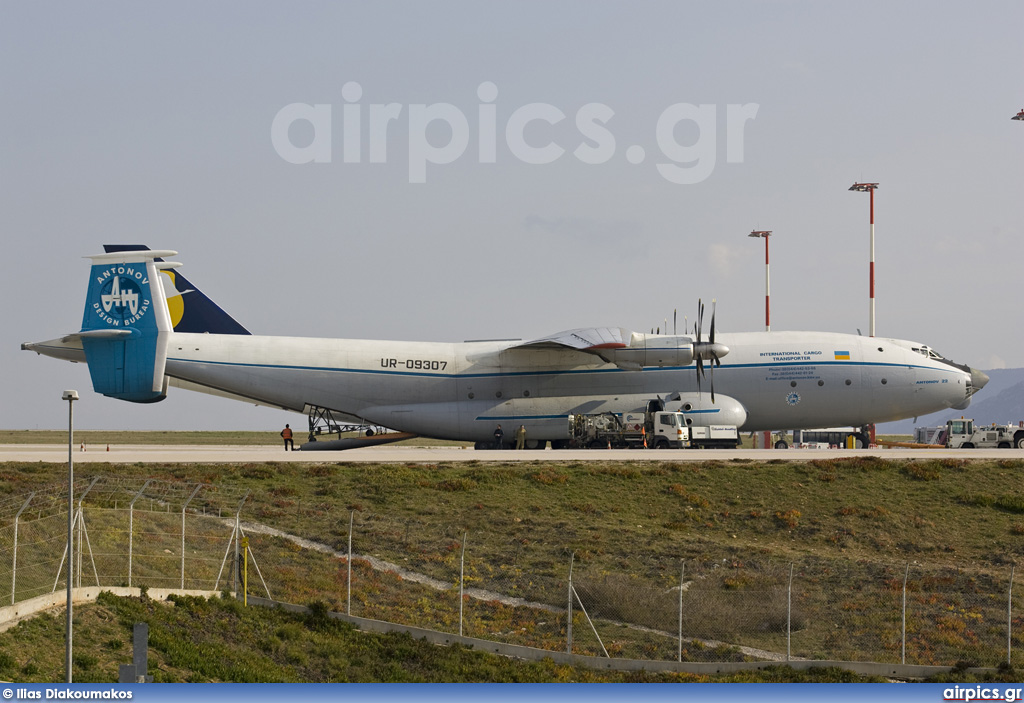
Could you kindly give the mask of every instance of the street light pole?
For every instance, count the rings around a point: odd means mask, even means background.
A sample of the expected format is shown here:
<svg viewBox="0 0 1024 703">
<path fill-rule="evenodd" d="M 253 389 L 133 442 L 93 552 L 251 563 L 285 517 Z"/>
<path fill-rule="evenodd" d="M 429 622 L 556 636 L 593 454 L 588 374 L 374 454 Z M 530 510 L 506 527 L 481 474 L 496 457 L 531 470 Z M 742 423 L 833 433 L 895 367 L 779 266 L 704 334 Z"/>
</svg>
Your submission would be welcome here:
<svg viewBox="0 0 1024 703">
<path fill-rule="evenodd" d="M 66 683 L 72 683 L 72 578 L 73 540 L 74 495 L 73 486 L 74 482 L 73 459 L 73 401 L 80 399 L 76 390 L 65 390 L 61 399 L 68 401 L 69 413 L 68 436 L 68 514 L 67 537 L 66 620 L 66 655 L 65 659 L 66 671 Z"/>
<path fill-rule="evenodd" d="M 869 286 L 869 337 L 875 337 L 875 233 L 874 210 L 874 193 L 879 183 L 855 183 L 848 190 L 862 192 L 868 191 L 870 195 L 870 235 Z"/>
<path fill-rule="evenodd" d="M 769 260 L 769 243 L 768 239 L 772 233 L 771 231 L 753 231 L 747 236 L 755 238 L 764 238 L 765 248 L 765 259 L 766 275 L 765 279 L 766 291 L 765 296 L 766 300 L 765 309 L 765 324 L 766 332 L 770 330 L 770 283 Z"/>
</svg>

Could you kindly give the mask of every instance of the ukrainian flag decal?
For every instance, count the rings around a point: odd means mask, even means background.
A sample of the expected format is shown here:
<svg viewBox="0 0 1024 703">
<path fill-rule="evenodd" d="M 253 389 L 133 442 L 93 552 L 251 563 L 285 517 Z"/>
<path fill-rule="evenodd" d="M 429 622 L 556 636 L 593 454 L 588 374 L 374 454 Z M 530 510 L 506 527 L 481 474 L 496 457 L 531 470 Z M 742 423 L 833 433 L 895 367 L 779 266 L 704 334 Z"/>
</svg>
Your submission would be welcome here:
<svg viewBox="0 0 1024 703">
<path fill-rule="evenodd" d="M 850 355 L 849 351 L 835 351 L 834 356 L 835 360 L 850 360 Z"/>
</svg>

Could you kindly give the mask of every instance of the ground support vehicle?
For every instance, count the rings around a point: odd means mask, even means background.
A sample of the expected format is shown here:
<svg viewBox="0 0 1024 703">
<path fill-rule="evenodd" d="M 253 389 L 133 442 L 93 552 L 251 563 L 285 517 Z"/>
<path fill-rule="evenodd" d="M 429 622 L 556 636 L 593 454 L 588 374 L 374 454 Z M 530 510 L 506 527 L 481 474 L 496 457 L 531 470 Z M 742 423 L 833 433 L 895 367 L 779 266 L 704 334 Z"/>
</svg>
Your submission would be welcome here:
<svg viewBox="0 0 1024 703">
<path fill-rule="evenodd" d="M 945 436 L 943 442 L 947 448 L 1013 448 L 1024 449 L 1024 423 L 1020 423 L 1016 426 L 1012 425 L 998 425 L 994 423 L 990 425 L 975 427 L 973 419 L 961 419 L 947 421 Z"/>
<path fill-rule="evenodd" d="M 738 427 L 729 425 L 690 426 L 684 413 L 650 410 L 646 412 L 579 414 L 568 416 L 569 446 L 577 448 L 649 448 L 658 449 L 681 448 L 735 448 L 740 442 Z"/>
</svg>

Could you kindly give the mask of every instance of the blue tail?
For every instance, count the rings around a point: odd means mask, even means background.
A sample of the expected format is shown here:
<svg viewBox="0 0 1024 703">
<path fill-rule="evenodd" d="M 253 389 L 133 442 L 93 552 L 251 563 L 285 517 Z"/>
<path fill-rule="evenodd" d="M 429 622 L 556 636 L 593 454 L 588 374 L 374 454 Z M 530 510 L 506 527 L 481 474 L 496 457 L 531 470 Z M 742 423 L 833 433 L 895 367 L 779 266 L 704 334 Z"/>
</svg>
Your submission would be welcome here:
<svg viewBox="0 0 1024 703">
<path fill-rule="evenodd" d="M 165 364 L 171 324 L 158 265 L 154 258 L 175 252 L 121 252 L 93 256 L 86 302 L 81 331 L 74 336 L 80 337 L 95 391 L 104 395 L 134 402 L 156 402 L 166 396 Z"/>
<path fill-rule="evenodd" d="M 247 335 L 251 333 L 192 284 L 178 270 L 164 270 L 165 277 L 162 282 L 165 289 L 172 326 L 175 332 Z M 104 245 L 104 250 L 109 253 L 119 252 L 150 251 L 146 245 Z M 162 258 L 156 257 L 155 262 L 162 262 Z"/>
</svg>

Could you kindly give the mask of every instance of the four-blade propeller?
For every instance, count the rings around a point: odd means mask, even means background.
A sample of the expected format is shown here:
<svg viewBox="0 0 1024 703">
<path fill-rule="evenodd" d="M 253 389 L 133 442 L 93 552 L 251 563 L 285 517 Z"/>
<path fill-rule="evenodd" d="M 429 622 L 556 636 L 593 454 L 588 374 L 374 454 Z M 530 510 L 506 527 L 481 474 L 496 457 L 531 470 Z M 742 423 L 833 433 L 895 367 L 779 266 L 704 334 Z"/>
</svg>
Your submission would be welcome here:
<svg viewBox="0 0 1024 703">
<path fill-rule="evenodd" d="M 727 346 L 715 342 L 715 316 L 716 300 L 712 301 L 712 313 L 709 336 L 707 342 L 702 341 L 702 326 L 704 310 L 704 306 L 701 300 L 698 300 L 698 320 L 696 326 L 696 340 L 693 346 L 693 356 L 697 363 L 697 378 L 698 392 L 700 392 L 701 379 L 705 377 L 704 364 L 705 359 L 709 362 L 709 374 L 711 403 L 714 403 L 714 393 L 713 372 L 714 366 L 721 366 L 720 357 L 725 356 L 729 351 Z"/>
</svg>

